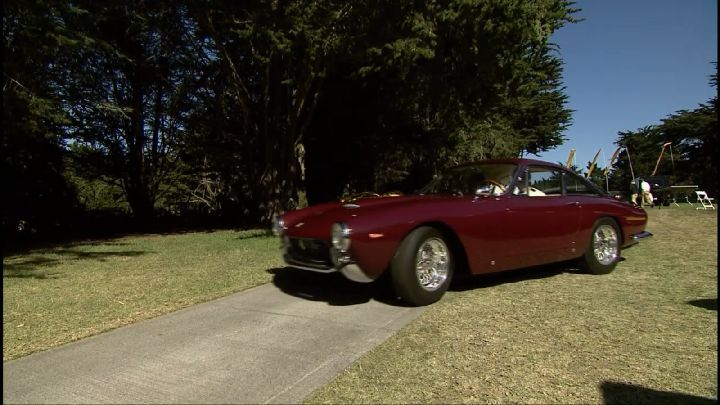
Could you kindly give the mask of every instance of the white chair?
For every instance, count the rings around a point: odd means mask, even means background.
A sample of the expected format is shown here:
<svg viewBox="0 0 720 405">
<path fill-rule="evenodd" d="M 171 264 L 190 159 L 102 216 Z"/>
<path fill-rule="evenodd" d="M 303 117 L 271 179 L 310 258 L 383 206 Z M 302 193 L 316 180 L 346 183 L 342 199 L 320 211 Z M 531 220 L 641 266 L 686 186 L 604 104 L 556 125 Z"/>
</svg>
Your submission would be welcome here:
<svg viewBox="0 0 720 405">
<path fill-rule="evenodd" d="M 699 207 L 696 207 L 696 209 L 701 209 L 706 210 L 704 209 L 712 208 L 714 211 L 715 208 L 712 202 L 715 198 L 710 198 L 705 191 L 698 191 L 700 190 L 696 191 L 695 192 L 697 196 L 697 202 L 703 206 Z"/>
</svg>

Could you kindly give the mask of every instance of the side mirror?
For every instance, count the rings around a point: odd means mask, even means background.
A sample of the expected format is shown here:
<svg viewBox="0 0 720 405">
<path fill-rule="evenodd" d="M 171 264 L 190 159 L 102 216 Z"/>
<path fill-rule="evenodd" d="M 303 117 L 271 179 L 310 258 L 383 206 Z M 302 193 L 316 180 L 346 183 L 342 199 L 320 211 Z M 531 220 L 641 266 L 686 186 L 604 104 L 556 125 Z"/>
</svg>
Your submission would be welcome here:
<svg viewBox="0 0 720 405">
<path fill-rule="evenodd" d="M 487 185 L 483 185 L 476 189 L 475 194 L 477 196 L 484 195 L 488 195 L 492 193 L 494 186 L 491 184 L 485 184 Z"/>
</svg>

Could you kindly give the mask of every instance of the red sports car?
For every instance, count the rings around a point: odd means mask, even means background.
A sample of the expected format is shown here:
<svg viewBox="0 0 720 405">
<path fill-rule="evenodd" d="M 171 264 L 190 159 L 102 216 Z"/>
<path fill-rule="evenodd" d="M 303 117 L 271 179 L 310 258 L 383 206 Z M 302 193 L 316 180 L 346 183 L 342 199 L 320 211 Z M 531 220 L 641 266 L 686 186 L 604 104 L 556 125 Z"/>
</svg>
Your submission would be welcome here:
<svg viewBox="0 0 720 405">
<path fill-rule="evenodd" d="M 603 274 L 612 271 L 620 260 L 620 249 L 635 244 L 637 239 L 651 235 L 645 231 L 648 216 L 643 209 L 615 198 L 584 178 L 560 165 L 531 159 L 504 159 L 485 161 L 453 168 L 436 177 L 416 195 L 369 196 L 312 206 L 283 214 L 276 219 L 273 230 L 281 237 L 283 259 L 290 267 L 325 273 L 339 272 L 355 282 L 372 282 L 388 271 L 397 294 L 409 304 L 428 305 L 440 299 L 447 289 L 455 271 L 467 271 L 472 274 L 489 273 L 575 259 L 590 273 Z"/>
</svg>

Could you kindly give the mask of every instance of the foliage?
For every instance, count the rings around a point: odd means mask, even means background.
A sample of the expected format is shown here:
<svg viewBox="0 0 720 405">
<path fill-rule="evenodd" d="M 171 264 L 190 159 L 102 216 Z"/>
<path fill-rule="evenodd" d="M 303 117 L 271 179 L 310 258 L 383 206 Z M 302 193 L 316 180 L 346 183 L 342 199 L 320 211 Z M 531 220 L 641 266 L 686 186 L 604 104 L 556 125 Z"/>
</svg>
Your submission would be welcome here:
<svg viewBox="0 0 720 405">
<path fill-rule="evenodd" d="M 181 217 L 199 214 L 234 224 L 267 223 L 275 213 L 296 207 L 301 198 L 311 203 L 332 200 L 349 191 L 414 191 L 445 166 L 488 157 L 533 155 L 563 143 L 562 133 L 571 120 L 562 83 L 562 63 L 549 39 L 554 31 L 575 20 L 573 4 L 567 1 L 449 0 L 437 2 L 364 0 L 350 3 L 334 0 L 273 2 L 260 0 L 238 3 L 210 0 L 193 2 L 141 1 L 120 4 L 64 1 L 48 3 L 36 1 L 4 3 L 3 126 L 3 174 L 9 192 L 3 216 L 4 234 L 17 233 L 18 223 L 43 232 L 59 229 L 84 211 L 131 211 L 139 226 L 151 224 L 158 213 Z M 678 182 L 696 183 L 716 195 L 717 103 L 717 97 L 695 109 L 668 116 L 660 125 L 619 133 L 618 144 L 628 146 L 611 170 L 611 189 L 624 190 L 631 178 L 629 151 L 635 173 L 649 176 L 662 143 L 673 142 L 674 168 L 661 161 L 660 171 Z"/>
<path fill-rule="evenodd" d="M 692 111 L 682 110 L 668 117 L 662 121 L 661 127 L 666 140 L 672 143 L 673 151 L 681 158 L 675 168 L 679 173 L 678 178 L 698 185 L 713 195 L 717 195 L 718 189 L 717 177 L 718 171 L 717 161 L 718 151 L 717 96 Z M 667 162 L 663 168 L 667 171 Z"/>
<path fill-rule="evenodd" d="M 531 3 L 507 0 L 449 0 L 437 2 L 363 0 L 349 3 L 335 0 L 226 2 L 218 0 L 107 3 L 63 0 L 55 2 L 9 2 L 4 5 L 4 128 L 3 161 L 17 194 L 3 219 L 8 230 L 20 219 L 48 213 L 40 222 L 51 223 L 71 206 L 84 209 L 91 219 L 94 211 L 132 212 L 136 226 L 149 226 L 160 213 L 182 217 L 199 214 L 220 218 L 231 224 L 267 223 L 278 212 L 294 208 L 303 199 L 312 202 L 334 199 L 349 190 L 416 189 L 442 167 L 479 158 L 539 153 L 562 143 L 561 133 L 571 120 L 561 83 L 562 64 L 548 39 L 555 30 L 574 20 L 572 3 L 564 0 L 544 0 Z"/>
<path fill-rule="evenodd" d="M 633 177 L 649 177 L 657 167 L 657 175 L 667 176 L 671 184 L 691 184 L 696 185 L 714 195 L 718 194 L 717 173 L 718 168 L 716 156 L 718 151 L 717 134 L 717 96 L 693 110 L 682 110 L 666 117 L 659 125 L 647 126 L 634 131 L 619 132 L 616 144 L 626 148 L 621 152 L 612 172 L 610 179 L 616 190 L 626 190 Z M 668 142 L 672 144 L 665 152 L 659 162 L 662 146 Z M 717 73 L 714 73 L 709 83 L 713 86 L 717 85 Z"/>
<path fill-rule="evenodd" d="M 64 135 L 71 140 L 70 149 L 78 167 L 77 173 L 85 175 L 90 180 L 103 180 L 121 188 L 136 218 L 142 222 L 152 219 L 155 205 L 161 194 L 163 182 L 168 182 L 174 171 L 177 152 L 173 149 L 182 133 L 185 120 L 189 83 L 194 73 L 194 62 L 192 42 L 193 26 L 186 18 L 183 6 L 173 2 L 137 2 L 109 5 L 92 2 L 79 2 L 82 12 L 65 15 L 65 24 L 73 26 L 84 41 L 65 61 L 64 77 L 57 80 L 58 92 L 71 119 Z"/>
<path fill-rule="evenodd" d="M 569 122 L 570 111 L 564 108 L 565 98 L 560 87 L 561 64 L 548 41 L 550 33 L 572 20 L 569 3 L 553 1 L 526 3 L 501 1 L 395 2 L 362 2 L 354 19 L 358 30 L 337 68 L 329 74 L 313 128 L 314 138 L 308 146 L 308 195 L 311 202 L 332 199 L 339 188 L 386 190 L 390 189 L 413 190 L 429 179 L 434 172 L 446 166 L 487 157 L 516 156 L 524 152 L 534 153 L 551 148 L 562 142 L 561 132 Z M 326 192 L 329 183 L 334 192 Z M 397 23 L 387 24 L 388 17 Z"/>
<path fill-rule="evenodd" d="M 77 206 L 74 196 L 74 190 L 64 177 L 64 154 L 61 136 L 61 128 L 69 119 L 55 98 L 51 87 L 52 75 L 48 68 L 66 51 L 68 38 L 52 11 L 46 12 L 45 2 L 29 1 L 21 4 L 14 2 L 4 2 L 3 29 L 4 33 L 3 50 L 3 122 L 2 153 L 3 211 L 3 235 L 6 241 L 13 237 L 26 238 L 38 233 L 54 233 L 76 210 Z"/>
<path fill-rule="evenodd" d="M 300 1 L 285 2 L 282 6 L 275 2 L 250 2 L 242 4 L 208 1 L 197 5 L 190 10 L 203 39 L 208 82 L 199 99 L 203 104 L 193 117 L 191 138 L 187 141 L 194 146 L 186 155 L 191 166 L 205 163 L 227 189 L 219 193 L 234 209 L 258 222 L 269 222 L 273 215 L 288 208 L 290 200 L 298 201 L 298 193 L 303 177 L 303 158 L 305 138 L 318 101 L 327 70 L 341 42 L 341 31 L 347 23 L 347 10 L 352 7 L 344 2 L 318 1 L 310 4 Z"/>
</svg>

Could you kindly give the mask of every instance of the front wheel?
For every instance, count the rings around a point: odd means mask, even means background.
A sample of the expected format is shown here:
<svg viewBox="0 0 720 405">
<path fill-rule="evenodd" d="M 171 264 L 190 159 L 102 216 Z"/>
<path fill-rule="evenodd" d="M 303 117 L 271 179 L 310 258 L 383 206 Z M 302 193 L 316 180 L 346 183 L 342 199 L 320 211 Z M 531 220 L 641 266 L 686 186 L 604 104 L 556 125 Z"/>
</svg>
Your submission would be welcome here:
<svg viewBox="0 0 720 405">
<path fill-rule="evenodd" d="M 449 285 L 452 278 L 454 263 L 452 253 L 441 232 L 431 227 L 420 227 L 412 232 L 402 241 L 391 263 L 391 271 L 393 286 L 397 294 L 405 301 L 413 305 L 422 306 L 431 304 L 439 300 L 443 296 Z"/>
<path fill-rule="evenodd" d="M 590 273 L 595 274 L 606 274 L 612 272 L 620 258 L 620 243 L 621 239 L 619 230 L 617 224 L 612 220 L 608 218 L 602 218 L 596 222 L 592 232 L 589 247 L 581 259 L 581 266 Z"/>
</svg>

